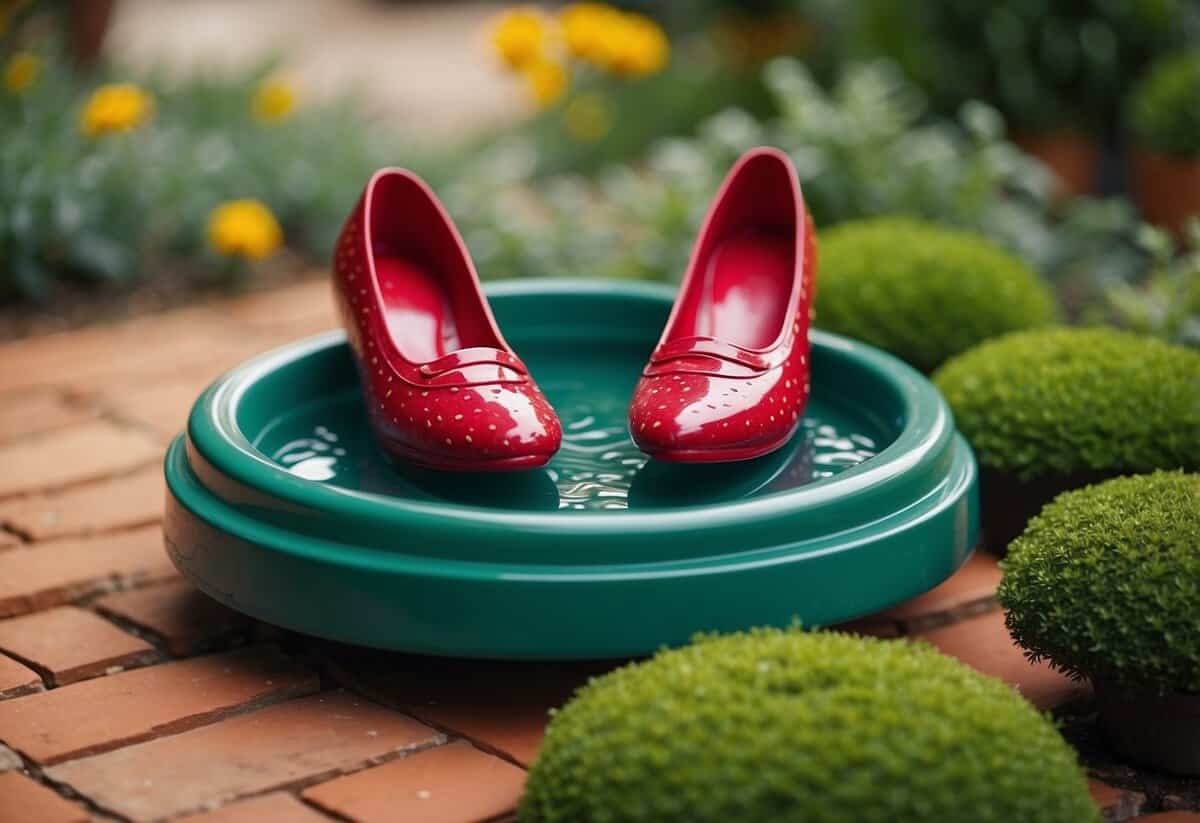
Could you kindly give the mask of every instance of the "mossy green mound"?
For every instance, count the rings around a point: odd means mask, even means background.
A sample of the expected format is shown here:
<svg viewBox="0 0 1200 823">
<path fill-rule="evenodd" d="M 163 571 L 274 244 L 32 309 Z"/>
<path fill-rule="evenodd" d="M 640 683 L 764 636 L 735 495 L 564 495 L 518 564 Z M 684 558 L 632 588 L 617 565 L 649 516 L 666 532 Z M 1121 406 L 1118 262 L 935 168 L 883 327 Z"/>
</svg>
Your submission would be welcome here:
<svg viewBox="0 0 1200 823">
<path fill-rule="evenodd" d="M 1200 158 L 1200 50 L 1193 50 L 1168 57 L 1156 62 L 1134 91 L 1131 106 L 1131 117 L 1136 131 L 1149 146 L 1165 153 L 1185 158 Z"/>
<path fill-rule="evenodd" d="M 1018 642 L 1039 659 L 1047 659 L 1064 672 L 1134 685 L 1152 685 L 1175 691 L 1200 692 L 1200 475 L 1160 471 L 1153 474 L 1120 478 L 1061 495 L 1030 522 L 1023 535 L 1009 546 L 999 598 L 1008 612 L 1007 622 Z"/>
<path fill-rule="evenodd" d="M 1004 683 L 984 677 L 925 645 L 799 631 L 757 630 L 749 633 L 707 638 L 593 680 L 553 717 L 539 756 L 531 770 L 519 814 L 523 823 L 669 823 L 676 820 L 692 823 L 925 823 L 931 821 L 1074 823 L 1098 820 L 1075 755 L 1050 723 Z"/>
<path fill-rule="evenodd" d="M 817 326 L 862 340 L 887 350 L 926 372 L 983 340 L 1016 330 L 1049 324 L 1058 314 L 1051 291 L 1030 268 L 979 235 L 906 218 L 877 218 L 842 224 L 820 234 L 816 305 Z"/>
<path fill-rule="evenodd" d="M 1108 328 L 1082 329 L 1054 328 L 1015 333 L 983 344 L 949 361 L 932 376 L 954 411 L 958 428 L 969 440 L 981 465 L 1025 479 L 1078 474 L 1143 473 L 1157 469 L 1200 468 L 1200 352 Z"/>
</svg>

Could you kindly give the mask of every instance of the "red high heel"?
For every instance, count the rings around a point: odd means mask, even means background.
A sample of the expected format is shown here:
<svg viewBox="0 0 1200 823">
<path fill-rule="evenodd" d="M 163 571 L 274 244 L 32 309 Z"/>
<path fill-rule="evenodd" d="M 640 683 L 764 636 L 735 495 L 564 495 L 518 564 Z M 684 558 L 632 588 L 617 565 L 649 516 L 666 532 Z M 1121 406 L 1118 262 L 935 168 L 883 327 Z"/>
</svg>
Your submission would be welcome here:
<svg viewBox="0 0 1200 823">
<path fill-rule="evenodd" d="M 809 328 L 816 260 L 815 232 L 791 161 L 781 150 L 759 147 L 744 154 L 732 168 L 716 196 L 698 236 L 680 292 L 660 340 L 636 388 L 629 410 L 630 432 L 640 449 L 659 460 L 680 462 L 716 462 L 752 459 L 784 446 L 798 427 L 809 393 Z"/>
<path fill-rule="evenodd" d="M 561 423 L 522 363 L 501 336 L 463 241 L 431 189 L 413 173 L 402 169 L 382 169 L 372 177 L 344 227 L 332 262 L 336 301 L 359 369 L 370 422 L 380 444 L 390 456 L 434 470 L 495 471 L 532 468 L 545 464 L 561 444 Z"/>
</svg>

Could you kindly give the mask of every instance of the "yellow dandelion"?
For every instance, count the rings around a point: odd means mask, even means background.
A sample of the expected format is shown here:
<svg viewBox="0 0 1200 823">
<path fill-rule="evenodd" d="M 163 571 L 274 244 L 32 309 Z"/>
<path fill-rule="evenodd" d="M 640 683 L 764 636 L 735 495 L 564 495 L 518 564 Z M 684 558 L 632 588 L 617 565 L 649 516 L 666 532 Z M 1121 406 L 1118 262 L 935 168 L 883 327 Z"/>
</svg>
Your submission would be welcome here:
<svg viewBox="0 0 1200 823">
<path fill-rule="evenodd" d="M 223 203 L 213 210 L 209 217 L 207 228 L 208 239 L 213 248 L 223 255 L 251 260 L 258 260 L 266 257 L 276 250 L 282 241 L 282 231 L 274 215 L 262 202 L 252 199 L 240 199 Z"/>
<path fill-rule="evenodd" d="M 545 108 L 551 106 L 560 100 L 566 92 L 568 81 L 566 70 L 560 63 L 550 60 L 542 59 L 526 67 L 524 73 L 527 86 L 531 95 L 541 108 Z"/>
<path fill-rule="evenodd" d="M 613 7 L 600 3 L 585 2 L 569 5 L 560 13 L 559 18 L 567 50 L 571 55 L 589 62 L 600 64 L 605 59 L 606 43 L 612 39 L 611 34 L 621 26 L 622 13 Z"/>
<path fill-rule="evenodd" d="M 84 134 L 93 137 L 110 133 L 127 132 L 139 126 L 149 118 L 153 111 L 153 100 L 146 92 L 132 84 L 112 84 L 98 87 L 88 99 L 81 113 L 80 127 Z"/>
<path fill-rule="evenodd" d="M 6 65 L 4 71 L 4 85 L 9 93 L 18 94 L 32 86 L 37 80 L 42 68 L 42 61 L 37 55 L 26 51 L 21 51 L 13 55 Z"/>
<path fill-rule="evenodd" d="M 531 66 L 543 58 L 552 37 L 548 20 L 544 14 L 533 7 L 521 6 L 509 10 L 501 15 L 491 30 L 491 44 L 501 59 L 510 69 L 521 70 Z"/>
<path fill-rule="evenodd" d="M 575 139 L 585 142 L 593 142 L 601 139 L 608 134 L 612 126 L 612 108 L 606 97 L 596 93 L 585 93 L 568 102 L 563 114 L 566 131 Z"/>
<path fill-rule="evenodd" d="M 268 78 L 261 82 L 256 90 L 251 103 L 252 114 L 261 123 L 272 123 L 280 121 L 288 117 L 296 106 L 296 93 L 294 88 L 286 82 L 278 78 Z"/>
<path fill-rule="evenodd" d="M 621 15 L 622 21 L 610 34 L 605 46 L 605 52 L 602 58 L 604 67 L 616 74 L 628 76 L 644 76 L 656 73 L 664 67 L 669 59 L 670 46 L 664 30 L 652 19 L 643 15 L 627 13 Z"/>
</svg>

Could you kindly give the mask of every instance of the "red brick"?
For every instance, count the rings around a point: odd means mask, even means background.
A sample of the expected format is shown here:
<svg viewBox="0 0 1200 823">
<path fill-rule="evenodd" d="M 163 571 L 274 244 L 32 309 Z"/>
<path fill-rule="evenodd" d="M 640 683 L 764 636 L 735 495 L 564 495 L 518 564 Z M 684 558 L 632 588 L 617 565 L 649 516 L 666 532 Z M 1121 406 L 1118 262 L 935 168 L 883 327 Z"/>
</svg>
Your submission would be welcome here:
<svg viewBox="0 0 1200 823">
<path fill-rule="evenodd" d="M 332 664 L 333 677 L 377 701 L 395 706 L 431 724 L 475 741 L 486 749 L 497 751 L 526 766 L 532 762 L 540 745 L 551 708 L 561 706 L 588 677 L 618 665 L 614 663 L 559 664 L 514 663 L 421 658 L 398 655 L 366 656 L 359 659 L 343 659 Z"/>
<path fill-rule="evenodd" d="M 259 341 L 238 331 L 203 328 L 194 336 L 182 329 L 180 338 L 145 347 L 134 356 L 126 357 L 123 362 L 98 371 L 82 372 L 61 382 L 78 395 L 100 400 L 130 389 L 138 389 L 170 380 L 181 374 L 189 374 L 202 383 L 209 382 L 239 362 L 266 349 Z"/>
<path fill-rule="evenodd" d="M 1136 816 L 1141 810 L 1146 800 L 1146 796 L 1142 793 L 1125 790 L 1115 787 L 1096 779 L 1089 779 L 1088 783 L 1089 791 L 1093 800 L 1101 811 L 1106 823 L 1122 823 Z"/>
<path fill-rule="evenodd" d="M 211 307 L 201 307 L 146 316 L 117 325 L 103 326 L 0 345 L 0 364 L 19 364 L 19 368 L 0 368 L 0 391 L 52 384 L 63 387 L 100 389 L 130 380 L 140 383 L 211 362 L 240 337 L 225 312 Z"/>
<path fill-rule="evenodd" d="M 1200 813 L 1185 811 L 1172 811 L 1141 816 L 1133 819 L 1133 823 L 1200 823 Z"/>
<path fill-rule="evenodd" d="M 306 799 L 343 818 L 369 823 L 396 820 L 419 820 L 423 823 L 460 823 L 489 820 L 514 810 L 522 792 L 526 775 L 522 769 L 460 741 L 378 766 L 310 788 L 302 794 Z"/>
<path fill-rule="evenodd" d="M 133 387 L 128 391 L 117 392 L 101 401 L 108 408 L 118 417 L 148 427 L 164 439 L 174 437 L 184 429 L 191 409 L 199 395 L 215 375 L 209 369 L 202 372 L 153 382 L 144 386 Z"/>
<path fill-rule="evenodd" d="M 59 686 L 100 675 L 115 668 L 121 669 L 150 662 L 156 655 L 154 648 L 139 638 L 120 630 L 107 621 L 87 611 L 69 606 L 0 621 L 0 649 L 50 674 L 53 684 Z"/>
<path fill-rule="evenodd" d="M 0 497 L 61 487 L 80 482 L 122 473 L 161 459 L 162 447 L 143 433 L 119 427 L 106 421 L 95 421 L 0 445 L 0 465 L 5 468 L 0 474 Z"/>
<path fill-rule="evenodd" d="M 945 653 L 958 658 L 979 671 L 1013 684 L 1031 702 L 1040 708 L 1051 708 L 1088 692 L 1088 687 L 1052 670 L 1046 662 L 1031 664 L 1012 639 L 1005 626 L 1003 612 L 996 611 L 918 635 L 932 643 Z"/>
<path fill-rule="evenodd" d="M 64 399 L 58 390 L 47 388 L 9 392 L 0 397 L 0 443 L 42 433 L 71 424 L 83 422 L 96 417 L 97 410 L 89 405 Z"/>
<path fill-rule="evenodd" d="M 883 612 L 878 616 L 900 621 L 909 633 L 944 624 L 996 608 L 995 593 L 1002 577 L 996 557 L 983 551 L 976 551 L 954 575 L 929 591 Z"/>
<path fill-rule="evenodd" d="M 87 538 L 58 541 L 0 552 L 0 617 L 11 616 L 56 605 L 97 592 L 127 587 L 138 583 L 169 578 L 178 575 L 163 548 L 161 528 L 154 526 L 127 532 Z"/>
<path fill-rule="evenodd" d="M 0 823 L 87 823 L 89 815 L 85 809 L 68 801 L 50 789 L 15 771 L 0 773 Z"/>
<path fill-rule="evenodd" d="M 313 272 L 316 277 L 308 282 L 286 288 L 243 297 L 228 304 L 226 308 L 232 317 L 254 328 L 268 333 L 281 332 L 285 335 L 279 342 L 290 338 L 337 328 L 339 324 L 334 305 L 327 271 Z"/>
<path fill-rule="evenodd" d="M 435 731 L 412 719 L 342 691 L 292 701 L 200 728 L 54 767 L 47 772 L 53 780 L 63 782 L 105 808 L 138 821 L 157 819 L 204 808 L 212 808 L 236 798 L 315 782 L 383 761 L 442 739 Z"/>
<path fill-rule="evenodd" d="M 103 532 L 145 525 L 159 520 L 162 514 L 165 488 L 162 467 L 154 463 L 134 473 L 63 490 L 9 499 L 0 503 L 0 520 L 12 530 L 34 540 Z"/>
<path fill-rule="evenodd" d="M 160 637 L 170 653 L 181 656 L 212 648 L 248 632 L 250 621 L 245 617 L 223 606 L 193 587 L 190 583 L 181 580 L 136 590 L 107 595 L 96 601 L 95 606 L 105 613 L 130 622 Z"/>
<path fill-rule="evenodd" d="M 0 734 L 6 743 L 39 763 L 53 763 L 200 725 L 228 714 L 315 690 L 319 686 L 316 676 L 296 665 L 273 648 L 259 648 L 163 664 L 87 681 L 49 691 L 0 703 Z"/>
<path fill-rule="evenodd" d="M 5 655 L 0 654 L 0 699 L 4 699 L 32 693 L 42 689 L 43 683 L 39 675 L 28 667 Z"/>
<path fill-rule="evenodd" d="M 288 794 L 277 792 L 230 804 L 214 811 L 188 815 L 177 819 L 191 823 L 328 823 L 328 818 Z"/>
</svg>

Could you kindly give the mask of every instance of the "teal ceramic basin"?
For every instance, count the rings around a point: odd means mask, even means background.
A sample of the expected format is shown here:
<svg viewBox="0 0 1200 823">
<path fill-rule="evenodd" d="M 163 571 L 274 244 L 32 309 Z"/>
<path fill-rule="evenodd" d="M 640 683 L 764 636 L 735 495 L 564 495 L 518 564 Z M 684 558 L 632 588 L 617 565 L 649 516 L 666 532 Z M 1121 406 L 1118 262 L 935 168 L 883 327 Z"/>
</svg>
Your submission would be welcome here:
<svg viewBox="0 0 1200 823">
<path fill-rule="evenodd" d="M 813 392 L 802 429 L 785 449 L 751 462 L 704 466 L 652 463 L 633 446 L 625 426 L 625 409 L 637 376 L 665 321 L 674 294 L 670 288 L 610 282 L 530 281 L 495 284 L 487 291 L 500 324 L 563 419 L 564 447 L 544 470 L 502 475 L 443 474 L 390 464 L 371 443 L 348 348 L 338 332 L 300 341 L 245 363 L 209 386 L 191 412 L 187 432 L 168 449 L 165 533 L 169 554 L 182 573 L 208 594 L 236 610 L 290 629 L 352 643 L 418 653 L 499 658 L 597 658 L 636 655 L 686 641 L 694 632 L 786 624 L 825 625 L 872 613 L 929 589 L 961 566 L 977 540 L 976 463 L 938 392 L 918 372 L 878 350 L 834 335 L 813 333 Z"/>
</svg>

